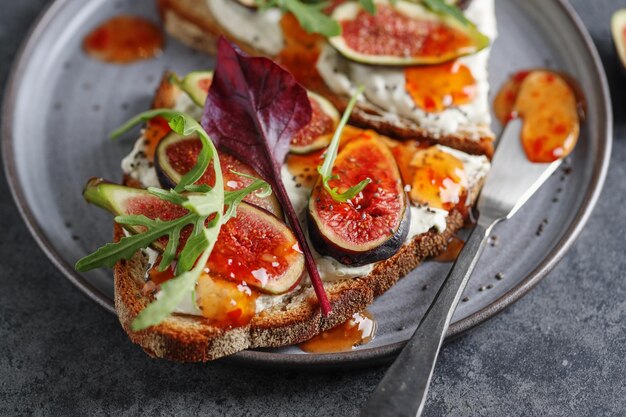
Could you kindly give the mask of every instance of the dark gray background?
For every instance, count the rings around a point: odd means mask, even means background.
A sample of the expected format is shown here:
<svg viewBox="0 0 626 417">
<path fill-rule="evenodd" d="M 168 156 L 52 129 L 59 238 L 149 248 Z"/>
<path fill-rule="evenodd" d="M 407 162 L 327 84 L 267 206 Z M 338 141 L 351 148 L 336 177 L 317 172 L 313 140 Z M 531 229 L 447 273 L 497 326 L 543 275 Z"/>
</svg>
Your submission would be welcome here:
<svg viewBox="0 0 626 417">
<path fill-rule="evenodd" d="M 38 415 L 259 415 L 266 416 L 357 415 L 359 408 L 384 373 L 385 369 L 323 373 L 271 371 L 220 362 L 203 365 L 179 365 L 151 359 L 130 343 L 114 317 L 97 306 L 68 282 L 50 263 L 31 238 L 12 201 L 4 175 L 0 174 L 0 378 L 0 415 Z M 615 112 L 616 133 L 610 172 L 600 201 L 584 233 L 557 268 L 535 290 L 499 316 L 444 347 L 436 372 L 425 416 L 626 416 L 626 329 L 623 323 L 626 316 L 626 257 L 623 253 L 626 209 L 626 72 L 621 68 L 610 38 L 610 16 L 615 9 L 626 6 L 626 0 L 572 0 L 599 48 L 610 80 Z M 3 5 L 0 15 L 0 83 L 3 87 L 18 46 L 46 0 L 22 0 Z"/>
</svg>

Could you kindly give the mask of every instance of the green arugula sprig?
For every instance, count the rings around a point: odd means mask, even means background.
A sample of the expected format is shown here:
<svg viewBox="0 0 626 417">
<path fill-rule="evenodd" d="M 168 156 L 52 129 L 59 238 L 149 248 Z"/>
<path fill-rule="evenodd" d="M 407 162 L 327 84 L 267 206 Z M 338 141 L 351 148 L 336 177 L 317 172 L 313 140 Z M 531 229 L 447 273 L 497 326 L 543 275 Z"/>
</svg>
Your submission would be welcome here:
<svg viewBox="0 0 626 417">
<path fill-rule="evenodd" d="M 143 232 L 122 238 L 118 242 L 105 245 L 92 254 L 78 261 L 75 267 L 77 271 L 86 271 L 101 267 L 111 267 L 120 259 L 129 259 L 139 250 L 154 244 L 160 237 L 168 236 L 168 242 L 163 252 L 159 270 L 165 270 L 175 259 L 182 230 L 189 225 L 193 225 L 192 233 L 179 254 L 176 266 L 176 277 L 162 284 L 160 296 L 143 310 L 132 323 L 133 330 L 141 330 L 159 323 L 171 314 L 184 298 L 193 292 L 197 281 L 205 267 L 223 224 L 236 215 L 236 208 L 248 194 L 255 192 L 262 197 L 271 194 L 271 188 L 265 181 L 255 178 L 253 182 L 244 189 L 224 192 L 223 176 L 217 151 L 210 138 L 198 122 L 190 116 L 183 113 L 167 109 L 158 109 L 140 114 L 115 131 L 112 136 L 116 138 L 138 124 L 159 116 L 167 120 L 173 131 L 184 136 L 198 135 L 202 143 L 202 148 L 195 166 L 181 180 L 174 190 L 164 190 L 152 187 L 148 189 L 149 193 L 163 200 L 186 208 L 190 212 L 182 217 L 170 221 L 154 220 L 141 215 L 116 216 L 115 221 L 119 224 L 136 231 L 139 227 Z M 205 172 L 212 160 L 215 174 L 215 187 L 194 184 Z"/>
<path fill-rule="evenodd" d="M 324 157 L 324 162 L 317 169 L 322 179 L 324 188 L 336 202 L 346 202 L 359 194 L 372 180 L 368 178 L 364 179 L 358 184 L 341 193 L 339 192 L 337 187 L 331 188 L 329 184 L 330 180 L 339 178 L 338 176 L 331 173 L 337 156 L 340 139 L 343 130 L 358 99 L 364 90 L 364 86 L 360 86 L 352 97 L 345 110 L 335 132 Z"/>
<path fill-rule="evenodd" d="M 474 27 L 473 23 L 465 17 L 464 13 L 454 4 L 450 4 L 442 0 L 419 0 L 420 2 L 434 13 L 442 15 L 448 15 L 454 18 L 462 23 L 467 26 Z"/>
<path fill-rule="evenodd" d="M 327 37 L 339 36 L 342 32 L 341 25 L 329 15 L 325 13 L 324 9 L 328 6 L 328 2 L 317 0 L 256 0 L 256 4 L 262 11 L 271 8 L 279 8 L 284 11 L 293 13 L 303 29 L 309 33 L 317 33 Z M 407 0 L 422 4 L 435 13 L 442 15 L 448 15 L 453 17 L 465 25 L 474 27 L 473 23 L 467 19 L 463 13 L 454 3 L 450 3 L 443 0 Z M 376 5 L 374 0 L 357 0 L 364 10 L 373 15 L 376 13 Z M 396 4 L 400 0 L 390 0 L 392 4 Z"/>
<path fill-rule="evenodd" d="M 328 6 L 328 2 L 315 0 L 311 1 L 293 0 L 256 0 L 257 5 L 263 10 L 274 7 L 282 9 L 284 11 L 293 13 L 303 29 L 309 33 L 317 33 L 327 37 L 339 36 L 342 32 L 340 24 L 335 20 L 325 13 L 324 9 Z M 358 0 L 362 7 L 371 14 L 375 14 L 376 8 L 373 0 Z"/>
</svg>

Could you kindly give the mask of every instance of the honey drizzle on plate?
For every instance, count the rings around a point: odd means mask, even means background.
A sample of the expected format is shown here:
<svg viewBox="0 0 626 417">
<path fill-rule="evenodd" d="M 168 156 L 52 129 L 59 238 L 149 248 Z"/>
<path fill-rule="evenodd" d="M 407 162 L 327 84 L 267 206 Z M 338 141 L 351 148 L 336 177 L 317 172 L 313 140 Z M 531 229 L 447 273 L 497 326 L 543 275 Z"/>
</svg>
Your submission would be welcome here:
<svg viewBox="0 0 626 417">
<path fill-rule="evenodd" d="M 583 105 L 583 101 L 573 81 L 555 72 L 547 70 L 520 71 L 506 82 L 497 95 L 494 102 L 494 110 L 499 120 L 504 124 L 515 118 L 523 119 L 523 127 L 521 135 L 521 139 L 526 155 L 531 162 L 548 163 L 567 156 L 573 149 L 579 136 Z"/>
<path fill-rule="evenodd" d="M 377 325 L 371 313 L 366 311 L 355 314 L 347 321 L 329 330 L 324 331 L 311 339 L 300 344 L 299 348 L 308 353 L 329 353 L 350 351 L 356 347 L 372 341 L 375 336 Z"/>
<path fill-rule="evenodd" d="M 140 60 L 152 58 L 160 54 L 164 44 L 164 36 L 159 26 L 141 17 L 125 15 L 120 15 L 107 20 L 90 32 L 83 40 L 83 48 L 88 55 L 94 58 L 108 63 L 127 64 Z"/>
<path fill-rule="evenodd" d="M 454 262 L 458 257 L 460 253 L 464 246 L 465 242 L 457 236 L 453 236 L 448 242 L 446 249 L 436 257 L 434 259 L 435 261 L 440 262 Z"/>
</svg>

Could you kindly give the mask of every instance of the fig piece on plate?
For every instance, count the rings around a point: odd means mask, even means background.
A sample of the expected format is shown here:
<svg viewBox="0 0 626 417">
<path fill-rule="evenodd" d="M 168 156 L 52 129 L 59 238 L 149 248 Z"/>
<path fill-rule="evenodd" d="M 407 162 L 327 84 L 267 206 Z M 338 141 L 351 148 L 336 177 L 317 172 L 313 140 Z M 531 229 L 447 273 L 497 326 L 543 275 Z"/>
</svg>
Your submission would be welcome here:
<svg viewBox="0 0 626 417">
<path fill-rule="evenodd" d="M 332 12 L 332 17 L 342 25 L 342 34 L 329 39 L 330 43 L 343 55 L 349 59 L 366 64 L 383 65 L 400 65 L 400 66 L 443 63 L 465 55 L 476 53 L 489 45 L 489 38 L 480 32 L 473 24 L 459 20 L 451 15 L 434 13 L 421 4 L 402 0 L 393 3 L 386 0 L 376 0 L 376 14 L 370 14 L 357 2 L 344 2 Z"/>
<path fill-rule="evenodd" d="M 155 166 L 160 184 L 167 189 L 174 188 L 183 176 L 193 168 L 197 161 L 198 155 L 202 147 L 200 139 L 196 137 L 183 137 L 173 132 L 160 141 L 155 153 Z M 236 190 L 244 188 L 252 183 L 253 179 L 235 174 L 237 172 L 261 178 L 251 167 L 225 152 L 220 152 L 219 157 L 223 174 L 225 190 Z M 274 194 L 267 197 L 262 198 L 253 193 L 247 196 L 244 200 L 249 203 L 260 207 L 270 212 L 282 219 L 282 209 Z M 211 163 L 205 173 L 196 183 L 213 186 L 215 181 L 213 168 Z"/>
<path fill-rule="evenodd" d="M 242 203 L 238 206 L 236 216 L 223 225 L 208 262 L 209 275 L 214 278 L 219 278 L 237 283 L 244 283 L 263 292 L 275 294 L 284 293 L 297 285 L 304 271 L 304 257 L 299 248 L 296 237 L 287 226 L 273 215 L 250 204 Z M 174 220 L 187 214 L 187 210 L 182 207 L 160 199 L 145 190 L 122 186 L 97 179 L 92 179 L 86 184 L 83 194 L 86 200 L 116 215 L 143 215 L 151 219 Z M 179 251 L 183 247 L 191 232 L 191 225 L 181 232 Z M 151 245 L 157 250 L 162 251 L 167 244 L 167 237 L 163 237 Z M 131 233 L 139 233 L 144 231 L 140 227 L 127 229 Z"/>
<path fill-rule="evenodd" d="M 367 178 L 373 179 L 355 198 L 344 203 L 336 202 L 326 190 L 320 178 L 312 191 L 308 206 L 309 230 L 312 242 L 321 254 L 330 256 L 347 265 L 362 265 L 386 259 L 395 254 L 405 242 L 410 224 L 410 212 L 399 169 L 391 152 L 385 144 L 374 134 L 348 142 L 339 152 L 334 164 L 333 173 L 336 177 L 329 182 L 331 188 L 337 187 L 340 193 Z"/>
<path fill-rule="evenodd" d="M 618 55 L 625 69 L 626 69 L 626 9 L 620 9 L 613 14 L 611 24 L 612 28 L 612 32 Z"/>
<path fill-rule="evenodd" d="M 326 147 L 330 142 L 337 126 L 339 122 L 339 114 L 333 105 L 326 99 L 312 92 L 308 92 L 312 108 L 312 112 L 311 121 L 292 138 L 290 148 L 290 153 L 302 154 L 309 153 Z"/>
<path fill-rule="evenodd" d="M 179 79 L 177 83 L 182 90 L 186 92 L 197 106 L 204 107 L 208 93 L 210 87 L 213 79 L 213 71 L 196 71 L 187 74 L 181 81 Z"/>
</svg>

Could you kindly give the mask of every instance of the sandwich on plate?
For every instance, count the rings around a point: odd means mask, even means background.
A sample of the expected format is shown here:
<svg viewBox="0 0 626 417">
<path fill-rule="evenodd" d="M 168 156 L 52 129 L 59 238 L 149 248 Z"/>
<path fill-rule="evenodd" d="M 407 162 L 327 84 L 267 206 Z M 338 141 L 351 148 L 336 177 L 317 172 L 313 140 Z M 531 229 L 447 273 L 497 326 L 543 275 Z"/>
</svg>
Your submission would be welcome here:
<svg viewBox="0 0 626 417">
<path fill-rule="evenodd" d="M 486 71 L 488 45 L 495 32 L 492 0 L 473 0 L 464 12 L 442 1 L 405 2 L 341 2 L 328 9 L 315 8 L 316 22 L 334 22 L 338 33 L 307 33 L 307 20 L 280 1 L 261 8 L 233 0 L 196 1 L 162 0 L 160 4 L 167 29 L 178 37 L 217 55 L 215 71 L 197 71 L 184 76 L 165 74 L 153 100 L 153 109 L 136 117 L 114 134 L 118 137 L 138 123 L 146 123 L 130 154 L 122 162 L 124 185 L 93 178 L 84 189 L 85 199 L 115 215 L 115 241 L 77 262 L 78 271 L 107 266 L 114 267 L 115 305 L 122 325 L 129 337 L 150 355 L 177 361 L 206 361 L 251 348 L 284 346 L 303 342 L 350 319 L 426 259 L 442 253 L 455 233 L 466 223 L 489 167 L 493 135 L 489 129 Z M 289 48 L 312 49 L 317 58 L 306 68 L 288 60 Z M 380 35 L 372 51 L 367 34 Z M 385 19 L 396 19 L 391 31 Z"/>
<path fill-rule="evenodd" d="M 474 154 L 492 154 L 494 136 L 490 128 L 487 67 L 490 45 L 496 36 L 494 0 L 472 0 L 458 2 L 463 11 L 442 0 L 390 0 L 332 1 L 326 10 L 294 0 L 270 0 L 258 2 L 247 0 L 156 0 L 166 29 L 174 37 L 191 46 L 213 55 L 217 37 L 224 36 L 249 54 L 269 56 L 291 72 L 305 87 L 325 97 L 342 112 L 358 85 L 365 85 L 365 91 L 351 115 L 351 123 L 402 139 L 423 139 L 435 141 Z"/>
</svg>

